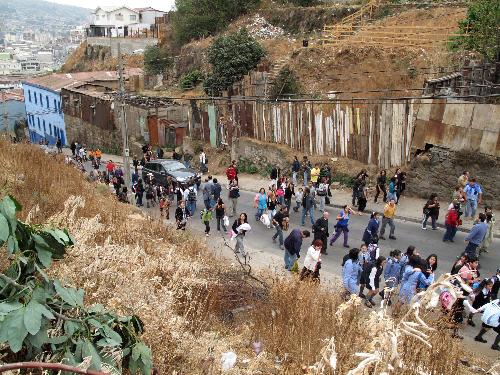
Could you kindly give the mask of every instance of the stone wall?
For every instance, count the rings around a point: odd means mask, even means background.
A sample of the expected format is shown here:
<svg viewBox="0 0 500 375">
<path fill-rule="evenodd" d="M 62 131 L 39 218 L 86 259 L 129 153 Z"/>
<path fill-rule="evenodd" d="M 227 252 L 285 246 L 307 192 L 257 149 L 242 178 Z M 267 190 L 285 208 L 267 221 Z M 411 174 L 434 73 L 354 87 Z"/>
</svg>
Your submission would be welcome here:
<svg viewBox="0 0 500 375">
<path fill-rule="evenodd" d="M 93 148 L 99 147 L 102 151 L 118 154 L 121 149 L 120 147 L 122 143 L 121 133 L 119 129 L 112 130 L 102 129 L 96 126 L 82 120 L 80 118 L 69 115 L 65 115 L 64 118 L 66 126 L 67 138 L 69 142 L 73 141 L 77 141 L 81 144 L 86 144 L 88 147 Z"/>
<path fill-rule="evenodd" d="M 408 180 L 407 187 L 408 193 L 425 198 L 434 192 L 438 194 L 441 202 L 449 202 L 451 198 L 451 194 L 457 184 L 457 179 L 465 169 L 470 172 L 471 177 L 475 177 L 483 189 L 483 203 L 491 205 L 496 209 L 500 209 L 500 186 L 498 178 L 498 172 L 500 169 L 500 158 L 486 155 L 471 151 L 454 151 L 444 148 L 435 146 L 413 158 L 408 168 Z"/>
<path fill-rule="evenodd" d="M 113 58 L 118 56 L 117 48 L 119 42 L 120 44 L 122 54 L 132 54 L 135 50 L 144 49 L 149 46 L 153 46 L 158 44 L 159 39 L 155 38 L 117 38 L 95 37 L 88 37 L 86 41 L 88 45 L 94 45 L 108 47 L 111 49 L 111 54 Z"/>
</svg>

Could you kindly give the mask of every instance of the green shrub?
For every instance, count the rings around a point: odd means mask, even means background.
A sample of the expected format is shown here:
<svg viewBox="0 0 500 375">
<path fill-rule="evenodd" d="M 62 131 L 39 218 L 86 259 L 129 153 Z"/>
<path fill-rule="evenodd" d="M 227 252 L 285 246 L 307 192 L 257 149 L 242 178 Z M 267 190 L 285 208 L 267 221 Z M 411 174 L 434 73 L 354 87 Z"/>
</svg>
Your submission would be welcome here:
<svg viewBox="0 0 500 375">
<path fill-rule="evenodd" d="M 255 68 L 264 56 L 265 52 L 261 45 L 251 36 L 245 28 L 242 28 L 238 31 L 225 36 L 220 36 L 214 40 L 208 51 L 208 59 L 213 69 L 204 82 L 204 90 L 209 95 L 218 95 L 234 83 L 240 80 L 250 71 Z"/>
<path fill-rule="evenodd" d="M 208 36 L 222 30 L 233 20 L 257 6 L 261 0 L 176 0 L 175 4 L 177 11 L 173 14 L 172 21 L 174 39 L 178 45 L 182 45 L 192 40 Z"/>
<path fill-rule="evenodd" d="M 196 69 L 182 76 L 180 80 L 180 88 L 183 90 L 188 90 L 194 88 L 198 84 L 204 80 L 204 76 L 200 71 Z"/>
<path fill-rule="evenodd" d="M 172 65 L 173 61 L 166 50 L 157 46 L 150 46 L 146 48 L 144 54 L 144 65 L 145 69 L 148 74 L 162 74 L 165 72 L 166 68 Z"/>
<path fill-rule="evenodd" d="M 293 96 L 297 96 L 300 92 L 300 86 L 297 75 L 287 65 L 281 69 L 276 78 L 270 91 L 270 97 L 274 99 Z"/>
</svg>

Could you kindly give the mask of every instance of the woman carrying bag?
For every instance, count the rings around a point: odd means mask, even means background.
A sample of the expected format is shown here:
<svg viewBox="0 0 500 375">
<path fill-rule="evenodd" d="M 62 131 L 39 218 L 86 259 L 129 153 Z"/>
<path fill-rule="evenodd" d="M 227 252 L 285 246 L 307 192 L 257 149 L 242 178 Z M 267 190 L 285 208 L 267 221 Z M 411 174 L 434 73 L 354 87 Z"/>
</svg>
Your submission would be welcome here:
<svg viewBox="0 0 500 375">
<path fill-rule="evenodd" d="M 320 259 L 323 242 L 320 240 L 314 240 L 311 246 L 308 248 L 306 256 L 304 260 L 304 266 L 300 274 L 300 280 L 309 279 L 315 282 L 319 283 L 319 271 L 321 267 L 321 259 Z"/>
</svg>

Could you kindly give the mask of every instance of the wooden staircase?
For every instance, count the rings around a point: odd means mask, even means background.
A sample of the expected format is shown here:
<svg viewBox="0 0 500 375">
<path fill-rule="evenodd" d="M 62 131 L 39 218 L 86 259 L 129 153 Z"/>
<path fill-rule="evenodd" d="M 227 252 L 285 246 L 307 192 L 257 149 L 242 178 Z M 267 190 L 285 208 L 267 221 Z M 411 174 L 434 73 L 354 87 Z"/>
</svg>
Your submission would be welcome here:
<svg viewBox="0 0 500 375">
<path fill-rule="evenodd" d="M 364 5 L 357 11 L 345 17 L 337 24 L 324 26 L 322 39 L 320 40 L 322 44 L 338 44 L 340 40 L 344 39 L 351 35 L 354 35 L 357 29 L 372 20 L 376 10 L 385 2 L 383 0 L 371 0 Z"/>
</svg>

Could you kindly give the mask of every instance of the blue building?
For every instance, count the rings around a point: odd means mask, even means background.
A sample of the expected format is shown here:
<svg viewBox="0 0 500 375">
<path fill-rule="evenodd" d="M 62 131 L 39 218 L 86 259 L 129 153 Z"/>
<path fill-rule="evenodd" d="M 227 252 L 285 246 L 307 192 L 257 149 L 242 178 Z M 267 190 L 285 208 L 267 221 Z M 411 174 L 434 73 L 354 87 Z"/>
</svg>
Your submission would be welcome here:
<svg viewBox="0 0 500 375">
<path fill-rule="evenodd" d="M 59 137 L 64 145 L 67 144 L 66 132 L 61 100 L 60 91 L 62 82 L 54 77 L 60 75 L 51 75 L 32 79 L 32 80 L 23 82 L 24 100 L 30 140 L 33 144 L 42 141 L 48 141 L 49 144 L 54 145 Z M 62 88 L 68 82 L 64 80 Z M 46 79 L 53 76 L 54 80 Z"/>
</svg>

